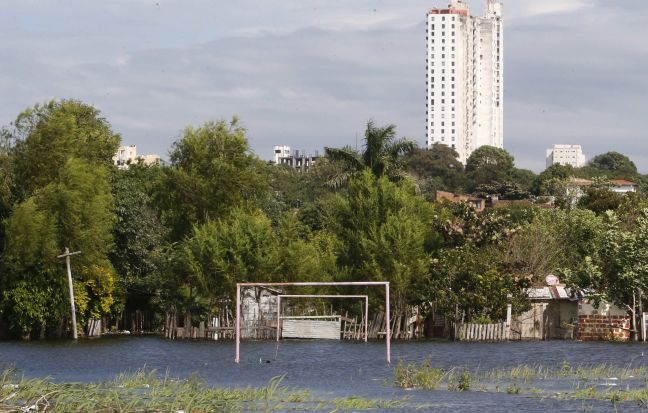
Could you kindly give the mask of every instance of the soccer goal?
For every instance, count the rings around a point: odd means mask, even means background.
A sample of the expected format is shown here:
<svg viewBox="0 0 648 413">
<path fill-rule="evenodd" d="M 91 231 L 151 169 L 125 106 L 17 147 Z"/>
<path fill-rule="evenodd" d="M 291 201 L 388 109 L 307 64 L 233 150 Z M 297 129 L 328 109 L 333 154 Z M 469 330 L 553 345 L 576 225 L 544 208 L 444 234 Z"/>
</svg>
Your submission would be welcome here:
<svg viewBox="0 0 648 413">
<path fill-rule="evenodd" d="M 386 340 L 386 359 L 387 363 L 391 363 L 391 358 L 390 303 L 390 293 L 389 282 L 375 281 L 369 281 L 365 282 L 303 282 L 281 283 L 237 283 L 236 288 L 236 311 L 235 334 L 235 362 L 240 363 L 241 319 L 241 287 L 288 287 L 335 286 L 383 286 L 385 289 L 385 312 L 386 330 L 385 334 Z M 365 341 L 367 337 L 368 307 L 368 297 L 364 296 L 354 296 L 357 297 L 366 297 L 365 306 Z M 343 298 L 343 295 L 311 295 L 315 298 Z M 280 304 L 277 308 L 278 315 L 277 324 L 277 339 L 279 339 L 280 309 Z M 309 295 L 295 295 L 294 296 L 301 297 L 305 297 Z M 280 296 L 287 297 L 293 295 L 282 295 Z M 281 299 L 278 295 L 278 305 Z"/>
</svg>

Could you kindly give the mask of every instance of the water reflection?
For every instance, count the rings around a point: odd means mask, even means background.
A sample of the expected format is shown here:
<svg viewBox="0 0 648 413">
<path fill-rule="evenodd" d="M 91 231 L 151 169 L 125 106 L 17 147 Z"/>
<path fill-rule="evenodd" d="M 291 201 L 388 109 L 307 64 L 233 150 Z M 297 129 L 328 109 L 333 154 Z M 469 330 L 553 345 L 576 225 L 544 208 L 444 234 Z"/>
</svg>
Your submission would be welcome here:
<svg viewBox="0 0 648 413">
<path fill-rule="evenodd" d="M 282 341 L 277 349 L 273 341 L 243 342 L 241 364 L 234 364 L 234 343 L 227 341 L 167 341 L 153 337 L 115 337 L 96 340 L 30 342 L 0 342 L 0 364 L 10 364 L 20 369 L 29 377 L 49 377 L 58 381 L 98 381 L 112 378 L 120 372 L 137 370 L 145 366 L 182 378 L 196 373 L 214 386 L 263 386 L 274 376 L 286 374 L 284 383 L 290 387 L 305 388 L 328 397 L 359 395 L 370 398 L 410 398 L 409 406 L 438 411 L 510 412 L 515 411 L 599 411 L 610 411 L 610 402 L 587 401 L 565 401 L 508 395 L 504 393 L 429 391 L 409 391 L 392 387 L 392 370 L 385 362 L 384 342 L 361 343 L 328 341 Z M 589 364 L 605 364 L 637 367 L 644 364 L 645 358 L 641 356 L 646 347 L 641 344 L 554 342 L 475 343 L 427 342 L 398 342 L 393 345 L 393 360 L 421 361 L 430 358 L 435 365 L 446 368 L 459 367 L 484 370 L 514 367 L 523 364 L 539 364 L 556 367 L 567 361 L 570 365 Z M 637 405 L 627 404 L 622 411 L 646 411 Z"/>
</svg>

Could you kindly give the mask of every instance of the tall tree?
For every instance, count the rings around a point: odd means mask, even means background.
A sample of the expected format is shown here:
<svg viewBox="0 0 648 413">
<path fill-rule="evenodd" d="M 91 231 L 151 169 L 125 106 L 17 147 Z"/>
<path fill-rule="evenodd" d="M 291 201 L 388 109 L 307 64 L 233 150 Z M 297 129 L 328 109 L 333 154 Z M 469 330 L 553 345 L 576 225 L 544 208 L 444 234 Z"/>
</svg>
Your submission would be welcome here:
<svg viewBox="0 0 648 413">
<path fill-rule="evenodd" d="M 339 148 L 325 147 L 326 156 L 332 161 L 339 162 L 345 165 L 344 169 L 332 177 L 329 182 L 332 186 L 337 187 L 343 184 L 351 177 L 356 176 L 365 169 L 370 170 L 373 175 L 377 177 L 385 176 L 392 180 L 400 180 L 403 176 L 403 167 L 400 156 L 410 152 L 415 146 L 414 142 L 408 139 L 396 139 L 396 126 L 392 124 L 381 127 L 376 126 L 373 120 L 369 120 L 365 132 L 364 151 L 361 153 L 349 147 Z"/>
<path fill-rule="evenodd" d="M 633 161 L 625 155 L 613 151 L 595 156 L 589 163 L 588 167 L 599 171 L 605 174 L 610 178 L 614 177 L 621 178 L 632 179 L 638 175 L 638 172 L 636 166 Z"/>
<path fill-rule="evenodd" d="M 32 194 L 36 189 L 44 186 L 55 179 L 68 160 L 73 157 L 101 165 L 110 165 L 121 139 L 119 135 L 113 132 L 110 125 L 94 107 L 75 100 L 54 100 L 26 110 L 19 115 L 8 132 L 14 145 L 14 172 L 17 185 L 15 187 L 20 198 L 24 199 Z"/>
<path fill-rule="evenodd" d="M 558 189 L 560 187 L 559 183 L 564 182 L 575 174 L 574 168 L 570 165 L 555 164 L 546 169 L 535 178 L 531 190 L 536 195 L 562 195 Z"/>
<path fill-rule="evenodd" d="M 462 192 L 466 184 L 464 169 L 463 165 L 458 159 L 458 153 L 453 149 L 447 145 L 436 143 L 429 149 L 416 148 L 404 157 L 404 162 L 408 171 L 417 181 L 423 192 L 440 190 L 456 192 Z"/>
<path fill-rule="evenodd" d="M 174 143 L 170 155 L 171 167 L 164 168 L 156 198 L 163 212 L 163 220 L 171 229 L 172 240 L 178 240 L 190 233 L 192 224 L 202 224 L 209 220 L 224 217 L 232 208 L 244 205 L 256 206 L 267 196 L 268 186 L 265 164 L 251 153 L 245 134 L 245 130 L 235 117 L 228 123 L 222 120 L 217 122 L 208 122 L 198 128 L 187 127 L 179 140 Z"/>
<path fill-rule="evenodd" d="M 126 294 L 126 306 L 136 310 L 149 303 L 162 286 L 160 282 L 163 262 L 160 258 L 167 246 L 168 231 L 160 222 L 151 194 L 153 185 L 161 173 L 161 168 L 157 166 L 131 165 L 127 170 L 113 169 L 111 177 L 112 190 L 115 206 L 116 221 L 113 230 L 115 246 L 110 253 L 110 259 L 119 277 L 119 286 Z"/>
<path fill-rule="evenodd" d="M 203 224 L 194 226 L 191 236 L 185 239 L 181 245 L 181 258 L 190 273 L 194 275 L 196 283 L 204 294 L 213 299 L 230 298 L 237 282 L 272 281 L 277 271 L 279 253 L 275 234 L 269 219 L 261 211 L 247 212 L 236 208 L 228 217 L 217 220 L 210 220 Z"/>
<path fill-rule="evenodd" d="M 60 170 L 53 181 L 16 206 L 11 216 L 7 221 L 7 243 L 3 258 L 8 271 L 3 274 L 2 281 L 6 288 L 3 293 L 3 303 L 7 314 L 14 320 L 14 331 L 22 336 L 29 335 L 33 328 L 41 328 L 37 335 L 43 335 L 45 327 L 60 323 L 60 309 L 56 310 L 66 295 L 64 268 L 56 257 L 66 247 L 83 252 L 73 260 L 73 270 L 75 277 L 76 302 L 81 322 L 90 317 L 96 318 L 109 314 L 114 303 L 114 272 L 107 255 L 113 246 L 112 229 L 114 222 L 113 206 L 106 168 L 86 161 L 70 158 Z M 28 302 L 15 302 L 23 297 L 26 291 L 40 297 L 30 308 Z M 39 320 L 39 325 L 31 325 L 32 320 Z M 17 313 L 12 310 L 13 306 L 21 311 Z"/>
<path fill-rule="evenodd" d="M 506 150 L 490 146 L 481 146 L 472 153 L 468 159 L 466 165 L 466 173 L 474 188 L 480 185 L 485 185 L 502 184 L 513 179 L 514 167 L 514 159 Z"/>
<path fill-rule="evenodd" d="M 415 194 L 413 186 L 408 180 L 399 185 L 389 181 L 385 176 L 377 178 L 367 169 L 358 177 L 350 181 L 347 193 L 337 195 L 329 205 L 325 228 L 335 234 L 342 244 L 338 260 L 339 267 L 346 269 L 353 280 L 384 280 L 391 281 L 394 290 L 395 306 L 400 309 L 404 309 L 406 305 L 416 302 L 416 289 L 412 286 L 425 276 L 431 251 L 437 248 L 441 238 L 435 230 L 436 217 L 434 206 Z"/>
</svg>

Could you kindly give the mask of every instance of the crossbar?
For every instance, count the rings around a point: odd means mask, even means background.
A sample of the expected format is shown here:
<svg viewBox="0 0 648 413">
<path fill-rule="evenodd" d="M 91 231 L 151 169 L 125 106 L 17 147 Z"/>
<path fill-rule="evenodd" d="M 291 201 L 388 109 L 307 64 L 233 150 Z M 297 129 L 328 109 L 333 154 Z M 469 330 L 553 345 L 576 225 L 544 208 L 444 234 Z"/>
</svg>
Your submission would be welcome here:
<svg viewBox="0 0 648 413">
<path fill-rule="evenodd" d="M 267 287 L 290 286 L 302 287 L 309 286 L 385 286 L 386 340 L 386 359 L 387 363 L 391 363 L 391 336 L 390 303 L 390 283 L 383 281 L 367 281 L 365 282 L 293 282 L 241 283 L 236 283 L 236 301 L 235 362 L 240 364 L 240 335 L 241 301 L 241 287 Z M 368 317 L 368 298 L 367 296 L 365 307 L 365 317 Z M 279 327 L 279 318 L 277 321 L 277 338 Z M 365 321 L 365 331 L 368 325 Z M 367 334 L 364 335 L 366 340 Z M 277 301 L 280 302 L 280 297 Z M 340 297 L 339 295 L 333 297 Z"/>
</svg>

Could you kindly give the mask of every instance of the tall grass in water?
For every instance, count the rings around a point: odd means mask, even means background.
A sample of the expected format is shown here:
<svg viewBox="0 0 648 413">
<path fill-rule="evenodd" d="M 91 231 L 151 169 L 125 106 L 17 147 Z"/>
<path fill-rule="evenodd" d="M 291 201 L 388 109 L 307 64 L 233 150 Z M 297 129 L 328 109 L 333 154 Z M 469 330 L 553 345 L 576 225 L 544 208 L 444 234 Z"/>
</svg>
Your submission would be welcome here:
<svg viewBox="0 0 648 413">
<path fill-rule="evenodd" d="M 447 373 L 443 370 L 432 366 L 431 360 L 425 360 L 419 365 L 411 363 L 406 364 L 401 360 L 400 360 L 394 370 L 394 377 L 396 385 L 403 388 L 417 388 L 431 390 L 435 390 L 445 377 Z"/>
<path fill-rule="evenodd" d="M 103 413 L 122 412 L 183 412 L 187 413 L 220 412 L 239 412 L 243 410 L 275 411 L 278 405 L 284 402 L 291 403 L 295 400 L 309 400 L 309 392 L 291 391 L 284 387 L 280 387 L 283 376 L 273 378 L 267 386 L 259 388 L 246 388 L 224 389 L 212 388 L 195 376 L 185 380 L 172 379 L 167 375 L 160 377 L 153 371 L 138 371 L 132 374 L 121 374 L 113 380 L 105 383 L 53 383 L 46 379 L 27 379 L 20 377 L 13 371 L 5 370 L 0 375 L 0 413 L 9 412 L 25 412 L 29 411 L 74 413 L 89 412 Z"/>
<path fill-rule="evenodd" d="M 259 412 L 323 410 L 327 411 L 387 408 L 402 406 L 403 400 L 373 400 L 355 396 L 335 399 L 314 399 L 309 391 L 289 389 L 281 384 L 284 376 L 274 377 L 265 387 L 224 389 L 211 387 L 194 375 L 186 380 L 173 379 L 167 374 L 160 376 L 154 371 L 141 370 L 128 374 L 120 374 L 113 380 L 102 383 L 54 383 L 46 379 L 26 379 L 11 371 L 0 371 L 0 413 L 18 412 L 105 413 L 189 413 L 261 411 Z"/>
</svg>

